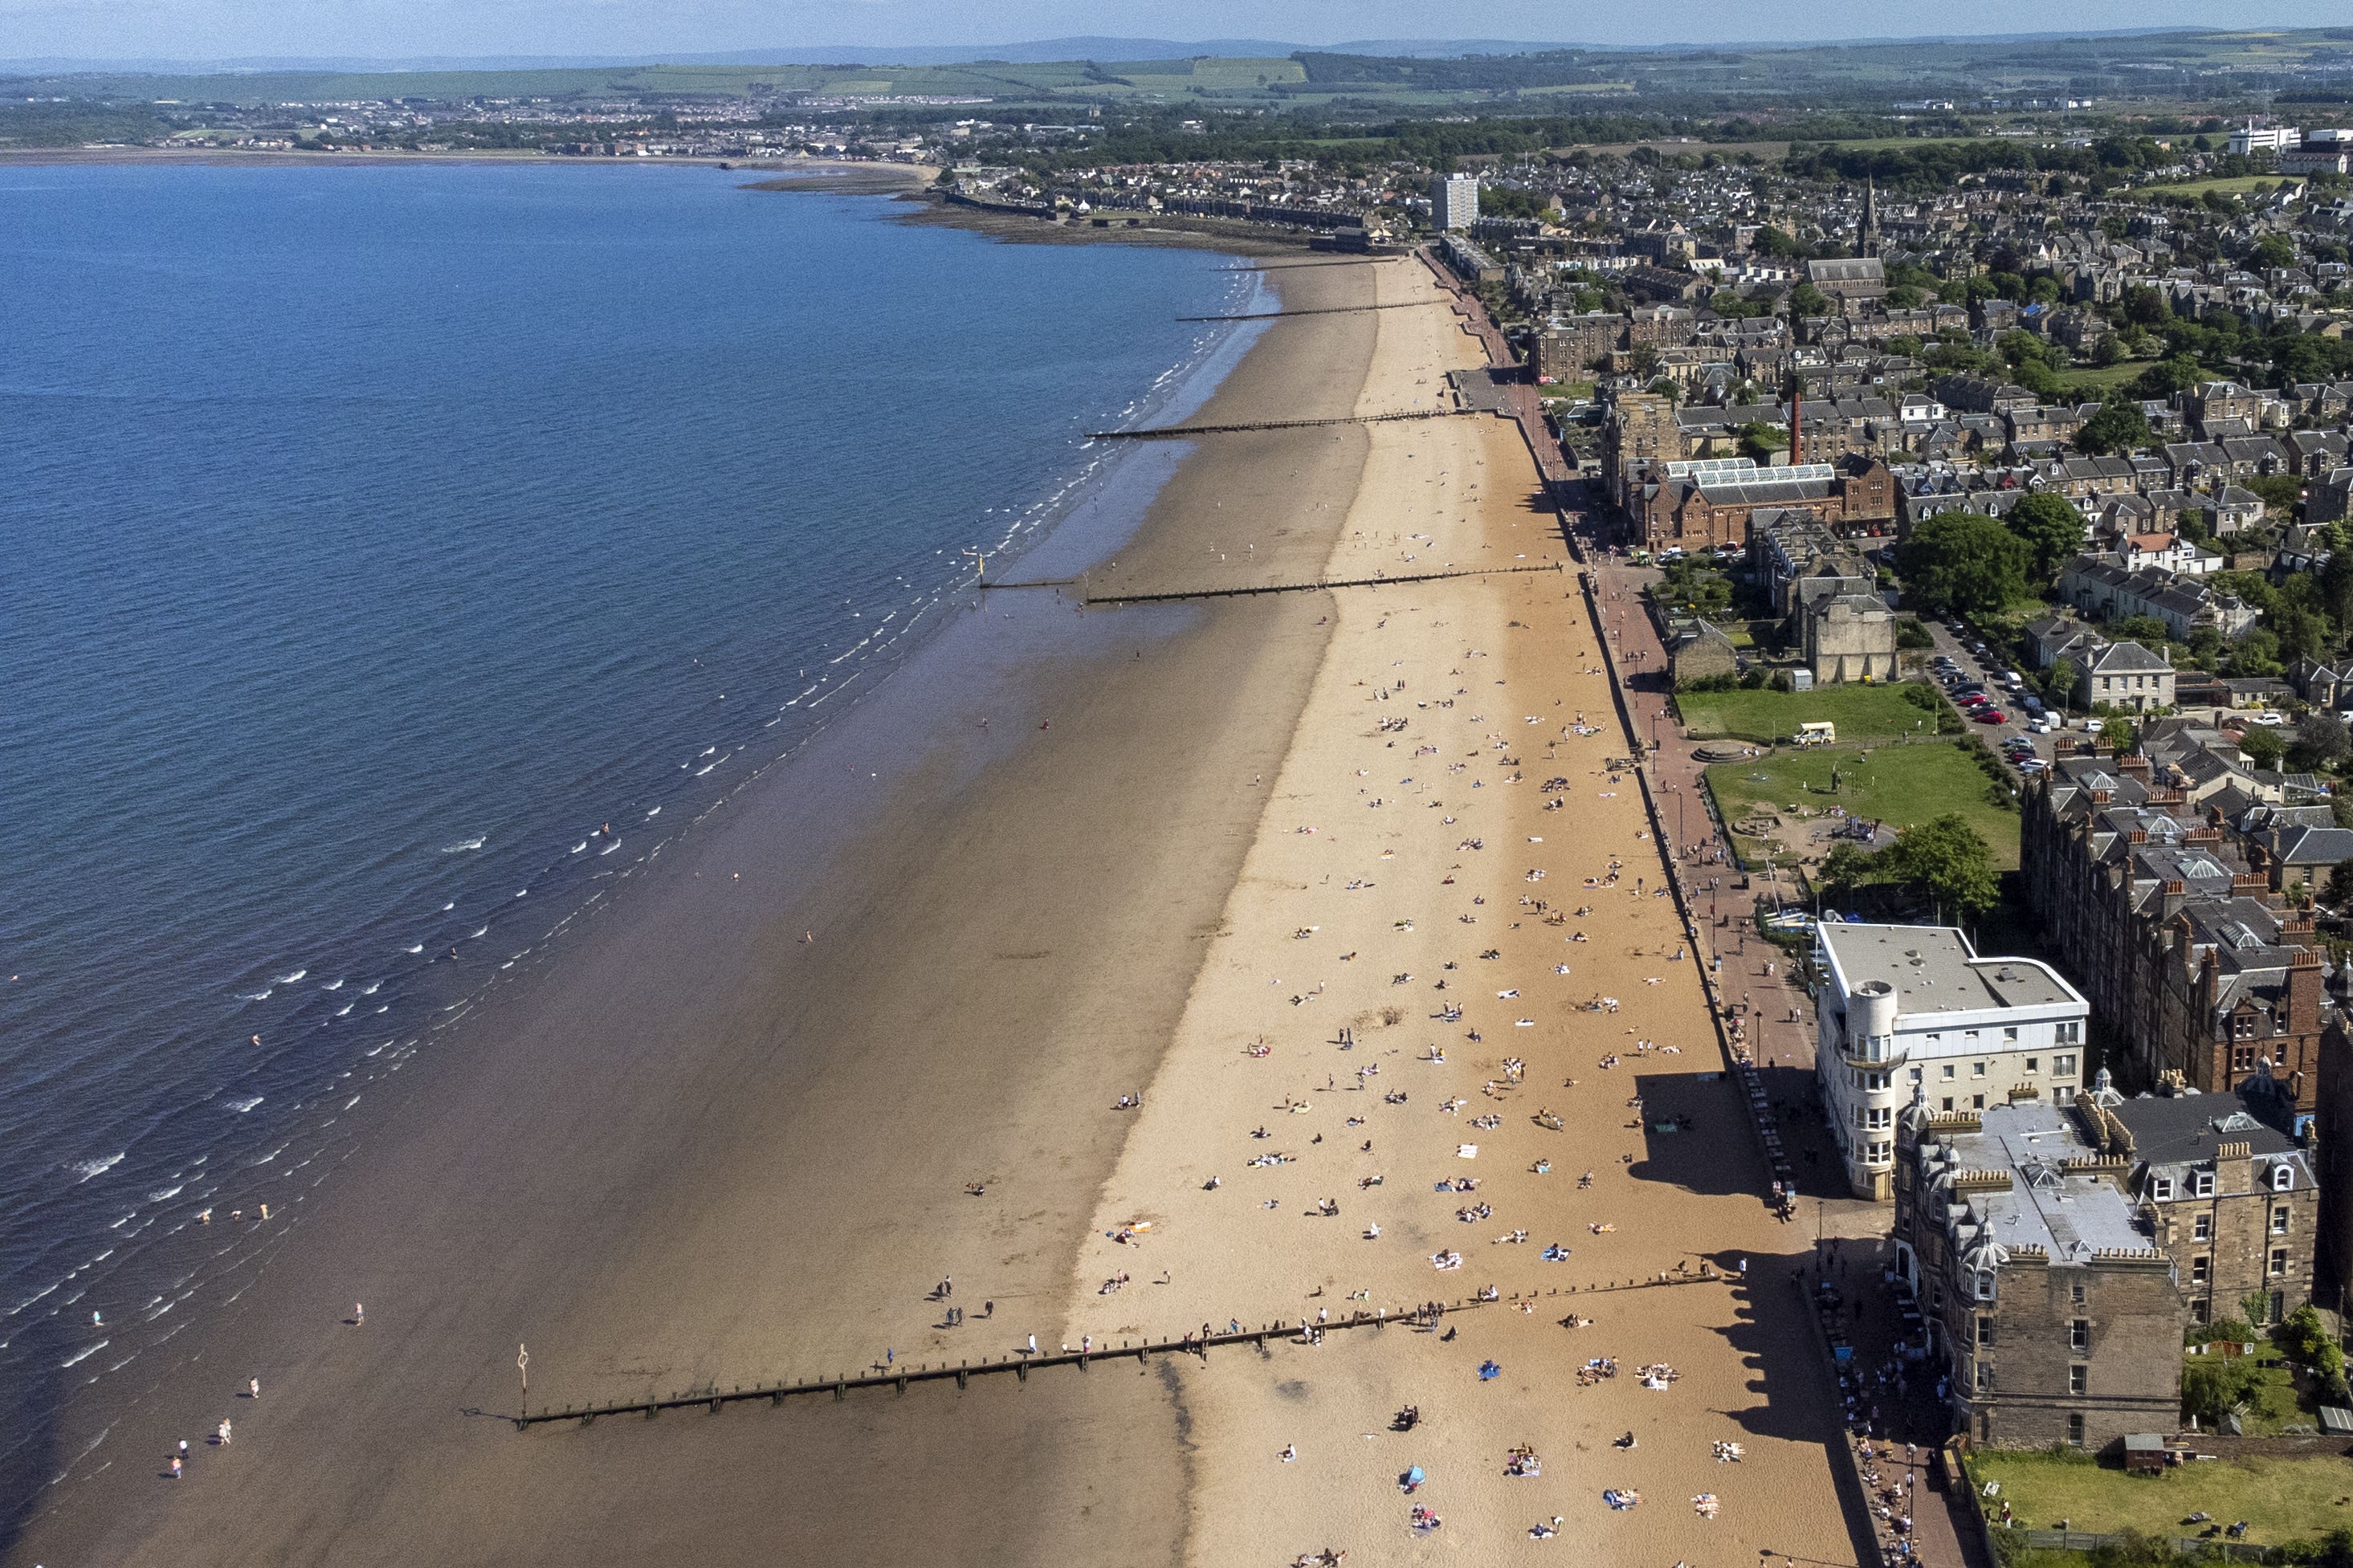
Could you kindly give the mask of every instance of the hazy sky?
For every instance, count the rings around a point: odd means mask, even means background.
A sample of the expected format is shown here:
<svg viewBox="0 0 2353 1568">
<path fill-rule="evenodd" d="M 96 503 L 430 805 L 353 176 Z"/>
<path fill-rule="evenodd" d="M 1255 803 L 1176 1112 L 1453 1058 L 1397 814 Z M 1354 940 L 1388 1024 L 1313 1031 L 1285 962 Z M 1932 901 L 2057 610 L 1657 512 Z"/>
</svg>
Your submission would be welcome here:
<svg viewBox="0 0 2353 1568">
<path fill-rule="evenodd" d="M 1969 6 L 1905 7 L 1876 0 L 1658 0 L 1641 5 L 1547 3 L 1544 0 L 0 0 L 0 59 L 42 57 L 211 58 L 252 56 L 652 55 L 805 46 L 1001 43 L 1077 35 L 1173 38 L 1267 37 L 1313 44 L 1351 39 L 1471 37 L 1604 43 L 1735 41 L 2158 26 L 2341 26 L 2348 15 L 2343 0 L 2261 0 L 2253 7 L 2213 0 L 1982 0 Z"/>
</svg>

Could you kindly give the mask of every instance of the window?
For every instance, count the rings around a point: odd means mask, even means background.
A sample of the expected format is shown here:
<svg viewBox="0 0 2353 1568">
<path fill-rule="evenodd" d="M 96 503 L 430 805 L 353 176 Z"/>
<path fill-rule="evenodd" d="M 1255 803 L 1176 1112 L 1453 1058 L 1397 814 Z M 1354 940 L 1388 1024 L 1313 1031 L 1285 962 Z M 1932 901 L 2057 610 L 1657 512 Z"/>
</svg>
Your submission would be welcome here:
<svg viewBox="0 0 2353 1568">
<path fill-rule="evenodd" d="M 2189 1179 L 2190 1195 L 2200 1197 L 2211 1197 L 2215 1190 L 2215 1173 L 2211 1171 L 2192 1172 Z"/>
<path fill-rule="evenodd" d="M 1890 1087 L 1888 1075 L 1883 1072 L 1873 1072 L 1864 1075 L 1863 1086 L 1867 1091 L 1884 1091 Z"/>
<path fill-rule="evenodd" d="M 1996 1299 L 1996 1276 L 1992 1270 L 1978 1272 L 1976 1277 L 1976 1298 L 1980 1300 L 1992 1300 Z"/>
<path fill-rule="evenodd" d="M 2071 1349 L 2079 1352 L 2089 1349 L 2090 1326 L 2088 1320 L 2077 1319 L 2071 1321 L 2069 1332 Z"/>
<path fill-rule="evenodd" d="M 2174 1183 L 2171 1177 L 2153 1177 L 2150 1185 L 2150 1194 L 2153 1201 L 2162 1202 L 2170 1201 L 2174 1195 Z"/>
<path fill-rule="evenodd" d="M 2254 1068 L 2258 1047 L 2252 1046 L 2232 1046 L 2231 1053 L 2232 1070 L 2235 1073 L 2252 1072 Z"/>
<path fill-rule="evenodd" d="M 1979 1359 L 1977 1365 L 1977 1388 L 1982 1392 L 1992 1392 L 1995 1387 L 1995 1368 L 1989 1360 Z"/>
<path fill-rule="evenodd" d="M 1952 1112 L 1955 1109 L 1955 1101 L 1954 1097 L 1947 1096 L 1942 1098 L 1941 1110 L 1946 1112 Z"/>
<path fill-rule="evenodd" d="M 1869 1142 L 1866 1152 L 1866 1159 L 1873 1163 L 1886 1163 L 1892 1161 L 1892 1141 L 1882 1140 Z"/>
<path fill-rule="evenodd" d="M 2088 1393 L 2088 1366 L 2079 1363 L 2069 1366 L 2069 1387 L 2071 1394 L 2081 1396 Z"/>
<path fill-rule="evenodd" d="M 2056 1025 L 2054 1034 L 2055 1042 L 2063 1045 L 2081 1043 L 2081 1021 L 2065 1021 Z M 2063 1058 L 2062 1061 L 2072 1059 Z"/>
<path fill-rule="evenodd" d="M 2272 1187 L 2274 1192 L 2284 1192 L 2292 1190 L 2294 1184 L 2293 1167 L 2286 1163 L 2283 1162 L 2274 1165 L 2271 1173 Z"/>
<path fill-rule="evenodd" d="M 2191 1280 L 2193 1285 L 2205 1285 L 2210 1279 L 2210 1258 L 2203 1256 L 2191 1258 Z"/>
<path fill-rule="evenodd" d="M 2071 1301 L 2079 1306 L 2086 1301 L 2086 1287 L 2078 1281 L 2071 1285 Z"/>
<path fill-rule="evenodd" d="M 1976 1319 L 1977 1344 L 1981 1347 L 1988 1347 L 1996 1343 L 1996 1321 L 1991 1315 L 1980 1315 Z"/>
<path fill-rule="evenodd" d="M 2212 1217 L 2211 1214 L 2201 1213 L 2194 1216 L 2192 1239 L 2200 1242 L 2211 1241 L 2212 1237 Z"/>
<path fill-rule="evenodd" d="M 1972 1110 L 1982 1110 L 1985 1106 L 1985 1094 L 1979 1093 L 1972 1096 Z"/>
<path fill-rule="evenodd" d="M 1956 1076 L 1956 1065 L 1951 1063 L 1947 1063 L 1942 1065 L 1941 1077 L 1944 1081 L 1952 1081 Z"/>
<path fill-rule="evenodd" d="M 2274 1248 L 2270 1252 L 2268 1271 L 2269 1277 L 2277 1278 L 2284 1277 L 2288 1270 L 2288 1251 L 2284 1248 Z"/>
<path fill-rule="evenodd" d="M 2290 1229 L 2290 1209 L 2284 1205 L 2273 1208 L 2271 1218 L 2271 1233 L 2274 1235 L 2287 1235 Z"/>
<path fill-rule="evenodd" d="M 2019 1032 L 2017 1026 L 2005 1026 L 2002 1033 L 2005 1043 L 2015 1044 L 2019 1038 Z"/>
<path fill-rule="evenodd" d="M 2190 1311 L 2193 1321 L 2202 1324 L 2209 1322 L 2208 1304 L 2203 1299 L 2192 1300 L 2190 1307 Z"/>
<path fill-rule="evenodd" d="M 2285 1311 L 2285 1292 L 2275 1290 L 2270 1293 L 2268 1317 L 2269 1322 L 2275 1325 L 2284 1321 Z"/>
<path fill-rule="evenodd" d="M 1924 1069 L 1917 1067 L 1909 1068 L 1909 1081 L 1916 1086 L 1924 1081 Z"/>
<path fill-rule="evenodd" d="M 2085 1421 L 2082 1414 L 2071 1414 L 2067 1419 L 2067 1441 L 2070 1446 L 2080 1448 L 2085 1445 Z"/>
<path fill-rule="evenodd" d="M 2232 1038 L 2240 1040 L 2252 1038 L 2255 1021 L 2252 1013 L 2242 1011 L 2233 1016 L 2232 1022 Z"/>
<path fill-rule="evenodd" d="M 2064 1078 L 2074 1076 L 2077 1070 L 2077 1057 L 2073 1053 L 2056 1055 L 2053 1059 L 2052 1071 L 2054 1075 Z"/>
<path fill-rule="evenodd" d="M 2038 1058 L 2028 1058 L 2025 1061 L 2025 1070 L 2031 1074 L 2037 1073 L 2041 1070 Z"/>
<path fill-rule="evenodd" d="M 1972 1079 L 1983 1079 L 1986 1075 L 1987 1066 L 1986 1062 L 1979 1060 L 1972 1063 Z"/>
</svg>

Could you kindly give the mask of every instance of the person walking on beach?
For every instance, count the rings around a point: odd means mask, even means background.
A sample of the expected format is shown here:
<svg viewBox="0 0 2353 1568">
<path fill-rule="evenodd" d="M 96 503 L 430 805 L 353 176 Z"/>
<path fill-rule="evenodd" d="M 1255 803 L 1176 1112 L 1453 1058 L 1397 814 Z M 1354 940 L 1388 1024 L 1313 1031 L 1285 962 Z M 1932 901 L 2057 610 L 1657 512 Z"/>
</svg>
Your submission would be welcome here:
<svg viewBox="0 0 2353 1568">
<path fill-rule="evenodd" d="M 1034 1332 L 1028 1335 L 1026 1353 L 1034 1355 L 1039 1352 L 1036 1338 Z"/>
<path fill-rule="evenodd" d="M 230 1421 L 225 1418 L 218 1426 L 216 1435 L 218 1446 L 225 1447 L 232 1443 L 232 1426 Z"/>
<path fill-rule="evenodd" d="M 169 1467 L 171 1479 L 178 1480 L 183 1477 L 183 1461 L 176 1456 L 171 1458 Z"/>
<path fill-rule="evenodd" d="M 186 1439 L 179 1439 L 177 1445 L 178 1458 L 185 1460 L 188 1455 L 189 1446 Z"/>
<path fill-rule="evenodd" d="M 258 1401 L 260 1396 L 260 1386 L 257 1376 L 248 1380 L 248 1398 Z"/>
<path fill-rule="evenodd" d="M 364 1326 L 364 1303 L 355 1302 L 353 1320 L 354 1326 Z"/>
</svg>

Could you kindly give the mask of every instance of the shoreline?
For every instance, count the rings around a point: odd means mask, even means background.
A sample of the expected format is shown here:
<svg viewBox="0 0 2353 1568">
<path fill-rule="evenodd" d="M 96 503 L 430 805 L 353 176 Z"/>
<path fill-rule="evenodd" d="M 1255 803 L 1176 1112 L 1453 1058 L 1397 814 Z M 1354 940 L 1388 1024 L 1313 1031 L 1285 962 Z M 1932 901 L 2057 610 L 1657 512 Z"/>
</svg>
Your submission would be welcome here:
<svg viewBox="0 0 2353 1568">
<path fill-rule="evenodd" d="M 997 718 L 988 731 L 933 733 L 912 701 L 872 700 L 841 718 L 792 772 L 807 798 L 755 787 L 596 919 L 530 993 L 491 998 L 464 1026 L 463 1047 L 362 1112 L 372 1131 L 221 1322 L 191 1336 L 202 1353 L 121 1420 L 96 1470 L 49 1495 L 10 1560 L 111 1555 L 311 1555 L 322 1541 L 381 1560 L 515 1560 L 551 1548 L 500 1508 L 389 1510 L 377 1474 L 390 1456 L 438 1477 L 435 1495 L 475 1473 L 572 1494 L 577 1517 L 617 1529 L 614 1510 L 693 1474 L 738 1478 L 747 1508 L 775 1455 L 679 1451 L 584 1465 L 444 1413 L 497 1409 L 519 1337 L 534 1348 L 533 1392 L 622 1390 L 670 1374 L 732 1378 L 874 1355 L 876 1339 L 913 1345 L 931 1310 L 893 1258 L 913 1249 L 993 1248 L 955 1268 L 971 1280 L 1006 1270 L 999 1299 L 1043 1306 L 1092 1184 L 1021 1168 L 1058 1134 L 1054 1084 L 1138 1077 L 1149 1059 L 1108 1061 L 1097 1041 L 1125 1031 L 1125 1055 L 1157 1049 L 1146 1019 L 1180 998 L 1196 954 L 1162 922 L 1189 904 L 1209 921 L 1232 872 L 1154 817 L 1173 809 L 1191 831 L 1254 805 L 1240 779 L 1275 756 L 1315 647 L 1312 627 L 1274 634 L 1223 609 L 1186 606 L 1084 615 L 1046 593 L 992 595 L 909 667 Z M 1354 480 L 1347 437 L 1269 437 L 1240 465 L 1185 460 L 1102 577 L 1131 584 L 1187 585 L 1206 570 L 1194 538 L 1240 474 L 1271 500 L 1306 465 L 1319 488 Z M 1321 385 L 1369 335 L 1363 318 L 1330 317 L 1263 336 L 1209 400 L 1230 417 L 1264 417 L 1333 395 Z M 207 1431 L 223 1413 L 236 1417 L 237 1466 L 267 1466 L 269 1490 L 224 1482 L 158 1496 L 134 1459 L 165 1433 Z M 1172 1475 L 1183 1460 L 1165 1414 L 1120 1423 L 1129 1467 Z M 803 856 L 803 827 L 843 808 L 871 824 L 839 857 Z M 270 1406 L 219 1411 L 218 1365 L 263 1368 Z M 327 1289 L 369 1302 L 366 1338 L 320 1316 Z M 1021 1494 L 1045 1480 L 1013 1444 L 990 1488 Z M 882 754 L 912 759 L 889 785 L 834 767 Z M 1039 799 L 1056 802 L 1057 847 L 1037 854 L 1028 825 Z M 1006 1522 L 1008 1562 L 1026 1531 L 1080 1527 L 1054 1512 Z M 729 912 L 736 877 L 769 888 L 749 922 Z M 980 1483 L 948 1468 L 934 1489 L 943 1511 Z M 803 1461 L 814 1471 L 841 1458 L 836 1438 L 812 1434 Z M 903 1125 L 932 1129 L 914 1192 Z M 1284 286 L 1335 300 L 1351 286 L 1328 273 Z M 846 1144 L 818 1129 L 862 1124 L 896 1101 L 885 1122 Z M 1081 1168 L 1110 1157 L 1100 1130 L 1081 1140 Z M 975 1175 L 987 1179 L 988 1200 L 955 1207 Z M 765 1236 L 756 1257 L 735 1257 L 746 1233 Z M 843 1509 L 872 1482 L 844 1480 Z"/>
</svg>

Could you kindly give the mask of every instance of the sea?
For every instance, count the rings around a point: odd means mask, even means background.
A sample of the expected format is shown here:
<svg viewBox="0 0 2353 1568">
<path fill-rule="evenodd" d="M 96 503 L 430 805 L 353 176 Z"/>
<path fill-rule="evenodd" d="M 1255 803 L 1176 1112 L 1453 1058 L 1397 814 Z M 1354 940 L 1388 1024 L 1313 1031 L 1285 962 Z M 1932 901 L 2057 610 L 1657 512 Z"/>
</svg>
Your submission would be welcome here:
<svg viewBox="0 0 2353 1568">
<path fill-rule="evenodd" d="M 1250 310 L 1260 280 L 1223 255 L 1122 245 L 1008 245 L 951 227 L 906 225 L 888 197 L 749 190 L 744 171 L 638 164 L 0 168 L 0 1476 L 72 1466 L 37 1453 L 66 1401 L 128 1402 L 157 1380 L 267 1228 L 205 1221 L 298 1198 L 342 1152 L 332 1126 L 391 1072 L 434 1069 L 419 1042 L 482 989 L 563 942 L 568 923 L 756 771 L 779 765 L 966 599 L 983 554 L 992 579 L 1078 508 L 1141 510 L 1155 459 L 1083 434 L 1178 417 L 1205 396 L 1248 329 L 1176 320 Z"/>
</svg>

